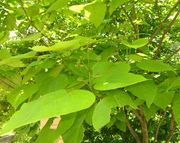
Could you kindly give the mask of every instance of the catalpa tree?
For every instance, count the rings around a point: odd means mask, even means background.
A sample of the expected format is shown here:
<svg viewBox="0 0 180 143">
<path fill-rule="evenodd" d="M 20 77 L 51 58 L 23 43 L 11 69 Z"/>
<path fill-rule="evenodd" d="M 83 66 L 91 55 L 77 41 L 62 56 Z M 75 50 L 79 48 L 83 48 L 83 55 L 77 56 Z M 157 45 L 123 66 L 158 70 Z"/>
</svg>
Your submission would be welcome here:
<svg viewBox="0 0 180 143">
<path fill-rule="evenodd" d="M 111 129 L 109 128 L 114 127 L 121 131 L 119 142 L 130 142 L 144 143 L 173 142 L 180 140 L 179 128 L 180 122 L 180 72 L 179 59 L 180 53 L 179 40 L 179 12 L 180 0 L 62 0 L 0 0 L 0 78 L 1 123 L 1 128 L 0 133 L 2 137 L 9 133 L 33 135 L 28 142 L 43 143 L 54 143 L 61 137 L 64 143 L 94 142 L 86 136 L 87 125 L 93 127 L 94 132 L 100 132 L 102 128 Z M 61 116 L 61 120 L 55 130 L 50 128 L 53 121 L 57 116 Z M 38 122 L 44 119 L 48 119 L 47 123 L 40 131 Z M 129 137 L 125 138 L 126 133 Z"/>
</svg>

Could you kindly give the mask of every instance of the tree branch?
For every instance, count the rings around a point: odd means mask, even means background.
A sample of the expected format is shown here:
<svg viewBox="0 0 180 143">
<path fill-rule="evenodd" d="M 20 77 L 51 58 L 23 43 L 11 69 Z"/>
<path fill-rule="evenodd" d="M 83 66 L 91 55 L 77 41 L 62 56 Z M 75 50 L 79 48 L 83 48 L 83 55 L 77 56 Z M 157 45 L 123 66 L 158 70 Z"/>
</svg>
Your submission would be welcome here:
<svg viewBox="0 0 180 143">
<path fill-rule="evenodd" d="M 170 127 L 170 131 L 167 137 L 166 142 L 167 143 L 169 143 L 174 134 L 175 126 L 174 115 L 171 109 L 171 114 Z"/>
<path fill-rule="evenodd" d="M 163 34 L 157 47 L 157 49 L 155 53 L 154 58 L 154 59 L 158 58 L 156 57 L 159 56 L 161 47 L 166 34 L 167 34 L 170 29 L 176 20 L 180 12 L 180 10 L 178 10 L 178 12 L 176 14 L 173 19 L 168 26 L 163 32 Z"/>
<path fill-rule="evenodd" d="M 163 27 L 164 25 L 164 23 L 166 23 L 171 14 L 180 3 L 180 0 L 178 0 L 174 5 L 166 16 L 164 20 L 163 20 L 155 31 L 150 38 L 148 44 L 146 45 L 150 44 L 155 37 L 160 31 Z"/>
<path fill-rule="evenodd" d="M 143 109 L 141 106 L 140 108 L 134 111 L 134 112 L 136 116 L 140 122 L 141 126 L 141 130 L 143 135 L 143 143 L 149 143 L 149 138 L 148 131 L 147 122 L 144 116 Z"/>
<path fill-rule="evenodd" d="M 130 132 L 136 141 L 138 143 L 142 143 L 138 135 L 132 127 L 128 119 L 127 113 L 125 111 L 126 115 L 125 121 L 128 128 Z"/>
</svg>

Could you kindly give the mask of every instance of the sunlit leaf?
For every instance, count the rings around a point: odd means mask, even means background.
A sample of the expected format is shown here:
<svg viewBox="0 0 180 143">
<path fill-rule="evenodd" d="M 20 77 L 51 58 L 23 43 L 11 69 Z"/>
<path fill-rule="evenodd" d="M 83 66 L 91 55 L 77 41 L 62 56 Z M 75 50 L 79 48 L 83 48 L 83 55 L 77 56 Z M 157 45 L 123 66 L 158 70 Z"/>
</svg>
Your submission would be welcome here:
<svg viewBox="0 0 180 143">
<path fill-rule="evenodd" d="M 148 39 L 144 38 L 140 38 L 140 39 L 133 41 L 130 43 L 127 41 L 122 41 L 122 45 L 123 44 L 128 47 L 130 48 L 134 48 L 135 49 L 140 48 L 146 45 L 147 43 L 148 45 Z"/>
<path fill-rule="evenodd" d="M 84 8 L 85 10 L 85 18 L 91 22 L 97 27 L 102 23 L 105 16 L 106 9 L 106 5 L 102 2 L 98 1 L 94 1 L 96 2 L 93 2 L 89 4 Z"/>
<path fill-rule="evenodd" d="M 49 118 L 54 117 L 58 115 L 64 115 L 79 111 L 85 109 L 89 107 L 93 104 L 95 100 L 95 96 L 91 92 L 84 90 L 74 90 L 70 92 L 68 92 L 64 90 L 60 90 L 58 91 L 52 92 L 45 95 L 34 101 L 24 104 L 19 111 L 15 112 L 15 113 L 7 123 L 3 129 L 1 130 L 0 134 L 6 133 L 8 132 L 24 125 L 30 124 L 45 118 Z"/>
<path fill-rule="evenodd" d="M 52 46 L 46 47 L 48 46 L 36 46 L 32 47 L 32 50 L 38 52 L 53 51 L 61 51 L 70 50 L 74 50 L 80 48 L 82 46 L 83 46 L 94 43 L 96 41 L 92 39 L 87 37 L 78 37 L 72 40 L 66 41 L 61 41 L 57 43 Z"/>
<path fill-rule="evenodd" d="M 174 69 L 169 65 L 165 63 L 161 62 L 163 61 L 153 60 L 141 60 L 143 61 L 139 62 L 136 64 L 138 68 L 139 67 L 141 69 L 151 72 L 157 72 L 170 71 Z"/>
</svg>

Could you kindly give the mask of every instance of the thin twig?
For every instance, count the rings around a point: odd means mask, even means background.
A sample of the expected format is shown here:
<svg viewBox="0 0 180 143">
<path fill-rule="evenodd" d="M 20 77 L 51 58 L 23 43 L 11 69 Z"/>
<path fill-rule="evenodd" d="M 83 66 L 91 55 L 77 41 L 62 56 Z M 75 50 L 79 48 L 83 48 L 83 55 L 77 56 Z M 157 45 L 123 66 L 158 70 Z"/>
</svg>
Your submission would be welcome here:
<svg viewBox="0 0 180 143">
<path fill-rule="evenodd" d="M 161 118 L 155 131 L 154 138 L 154 143 L 158 143 L 158 138 L 159 130 L 163 120 L 164 120 L 165 116 L 166 116 L 166 112 L 165 111 Z"/>
<path fill-rule="evenodd" d="M 126 119 L 125 117 L 126 124 L 130 132 L 136 141 L 138 143 L 142 143 L 138 135 L 133 128 L 130 123 L 128 119 L 127 113 L 125 111 L 126 115 Z"/>
<path fill-rule="evenodd" d="M 163 27 L 164 25 L 164 23 L 166 23 L 171 14 L 180 3 L 180 0 L 178 0 L 174 5 L 166 16 L 164 20 L 163 20 L 155 31 L 150 38 L 148 44 L 146 45 L 150 44 L 155 37 L 160 31 Z"/>
<path fill-rule="evenodd" d="M 171 115 L 170 126 L 170 131 L 167 137 L 166 142 L 167 143 L 169 143 L 171 140 L 174 134 L 175 128 L 174 114 L 173 113 L 171 109 L 170 113 L 171 111 Z"/>
<path fill-rule="evenodd" d="M 176 14 L 173 19 L 168 26 L 163 32 L 163 34 L 157 47 L 156 54 L 155 52 L 154 59 L 158 58 L 156 57 L 159 56 L 161 47 L 166 34 L 167 34 L 170 29 L 175 22 L 180 12 L 180 9 Z"/>
</svg>

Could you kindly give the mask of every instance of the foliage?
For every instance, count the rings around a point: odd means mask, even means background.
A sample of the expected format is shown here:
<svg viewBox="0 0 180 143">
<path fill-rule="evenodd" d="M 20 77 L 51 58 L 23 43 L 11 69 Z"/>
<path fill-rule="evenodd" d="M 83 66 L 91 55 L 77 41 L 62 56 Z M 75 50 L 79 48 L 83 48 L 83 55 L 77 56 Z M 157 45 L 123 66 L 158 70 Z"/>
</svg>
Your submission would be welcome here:
<svg viewBox="0 0 180 143">
<path fill-rule="evenodd" d="M 161 0 L 46 0 L 1 0 L 0 6 L 0 97 L 2 110 L 0 135 L 4 135 L 10 132 L 15 132 L 18 138 L 24 142 L 45 143 L 43 142 L 54 143 L 60 136 L 65 143 L 76 143 L 85 142 L 89 139 L 92 142 L 103 142 L 111 140 L 115 142 L 135 142 L 140 143 L 159 142 L 163 141 L 170 142 L 176 142 L 179 140 L 180 110 L 180 91 L 179 33 L 177 32 L 179 28 L 179 0 L 169 0 L 165 2 Z M 57 116 L 61 116 L 61 120 L 56 130 L 50 129 L 53 119 Z M 41 130 L 39 127 L 39 121 L 48 117 L 48 123 Z M 95 139 L 99 131 L 101 140 Z M 24 134 L 26 139 L 18 137 Z"/>
</svg>

